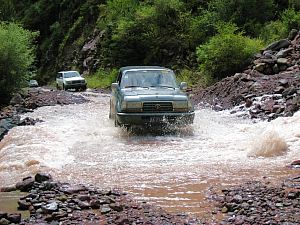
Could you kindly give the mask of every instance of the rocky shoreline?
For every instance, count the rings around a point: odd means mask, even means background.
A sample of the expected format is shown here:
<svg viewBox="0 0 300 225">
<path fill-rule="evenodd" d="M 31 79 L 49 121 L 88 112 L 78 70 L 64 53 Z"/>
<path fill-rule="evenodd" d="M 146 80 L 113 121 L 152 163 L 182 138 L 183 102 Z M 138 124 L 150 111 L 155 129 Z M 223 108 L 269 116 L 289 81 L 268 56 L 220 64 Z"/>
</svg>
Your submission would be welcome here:
<svg viewBox="0 0 300 225">
<path fill-rule="evenodd" d="M 222 194 L 215 194 L 213 197 L 217 209 L 207 213 L 206 219 L 200 218 L 196 218 L 183 214 L 172 214 L 167 212 L 161 208 L 149 204 L 145 202 L 136 202 L 127 194 L 118 190 L 102 190 L 97 187 L 80 184 L 61 183 L 53 180 L 50 174 L 44 173 L 38 173 L 34 176 L 25 178 L 12 187 L 4 187 L 0 189 L 3 192 L 9 192 L 17 190 L 24 192 L 24 197 L 19 198 L 18 205 L 18 211 L 29 211 L 31 217 L 27 218 L 22 218 L 21 213 L 10 213 L 0 212 L 0 224 L 21 224 L 25 225 L 38 224 L 100 224 L 123 225 L 135 224 L 152 225 L 169 225 L 173 224 L 180 225 L 221 224 L 233 224 L 237 225 L 246 224 L 256 224 L 297 225 L 300 221 L 300 176 L 285 180 L 281 185 L 274 186 L 267 182 L 252 181 L 242 185 L 222 190 Z M 208 219 L 209 214 L 213 218 L 215 214 L 222 214 L 223 219 Z"/>
<path fill-rule="evenodd" d="M 75 95 L 70 92 L 66 92 L 52 89 L 44 88 L 32 88 L 23 93 L 19 93 L 14 96 L 10 101 L 10 105 L 1 109 L 0 114 L 0 142 L 7 133 L 12 127 L 18 126 L 33 125 L 38 122 L 43 122 L 38 119 L 34 120 L 34 119 L 27 117 L 21 120 L 21 114 L 28 112 L 32 112 L 36 108 L 44 106 L 62 105 L 73 104 L 80 104 L 88 101 L 87 99 L 79 95 Z"/>
<path fill-rule="evenodd" d="M 1 188 L 1 191 L 13 191 L 18 190 L 26 192 L 25 196 L 20 198 L 18 202 L 18 210 L 27 210 L 31 213 L 29 218 L 21 218 L 21 213 L 16 213 L 8 214 L 4 212 L 0 212 L 0 225 L 16 223 L 25 225 L 34 224 L 102 224 L 121 225 L 132 224 L 155 225 L 176 224 L 181 225 L 188 224 L 192 225 L 203 224 L 200 220 L 188 216 L 183 214 L 171 214 L 160 208 L 146 203 L 147 202 L 138 203 L 125 193 L 117 190 L 101 190 L 96 187 L 79 184 L 73 184 L 57 182 L 52 179 L 51 175 L 44 173 L 38 173 L 33 177 L 27 177 L 12 187 Z"/>
<path fill-rule="evenodd" d="M 209 106 L 216 110 L 231 110 L 232 113 L 240 113 L 252 119 L 256 119 L 271 120 L 283 116 L 292 116 L 300 107 L 300 32 L 293 30 L 288 39 L 284 39 L 273 43 L 256 56 L 252 63 L 242 72 L 226 78 L 207 88 L 194 90 L 192 99 L 197 104 Z"/>
</svg>

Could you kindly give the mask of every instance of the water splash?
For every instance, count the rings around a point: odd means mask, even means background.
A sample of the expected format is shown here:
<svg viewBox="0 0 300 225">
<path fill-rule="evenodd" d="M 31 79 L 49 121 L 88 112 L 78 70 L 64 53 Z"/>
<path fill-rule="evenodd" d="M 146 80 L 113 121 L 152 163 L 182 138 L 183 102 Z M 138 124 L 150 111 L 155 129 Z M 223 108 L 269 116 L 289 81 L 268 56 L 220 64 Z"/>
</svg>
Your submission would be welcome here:
<svg viewBox="0 0 300 225">
<path fill-rule="evenodd" d="M 271 157 L 284 155 L 287 151 L 288 150 L 288 146 L 286 142 L 283 138 L 279 136 L 278 132 L 277 132 L 273 130 L 265 130 L 258 136 L 252 142 L 248 156 L 253 157 Z"/>
</svg>

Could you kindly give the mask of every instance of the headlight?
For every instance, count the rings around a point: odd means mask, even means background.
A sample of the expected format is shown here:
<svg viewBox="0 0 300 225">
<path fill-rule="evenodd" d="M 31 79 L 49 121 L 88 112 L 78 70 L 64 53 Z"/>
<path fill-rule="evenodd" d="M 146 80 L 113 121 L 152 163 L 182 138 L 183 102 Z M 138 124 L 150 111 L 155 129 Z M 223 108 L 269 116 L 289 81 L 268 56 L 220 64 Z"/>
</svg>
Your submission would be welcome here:
<svg viewBox="0 0 300 225">
<path fill-rule="evenodd" d="M 140 102 L 127 101 L 123 101 L 121 105 L 121 109 L 122 111 L 135 112 L 141 112 L 142 108 L 142 103 Z"/>
<path fill-rule="evenodd" d="M 184 112 L 188 111 L 188 101 L 174 101 L 173 104 L 174 111 L 177 111 Z"/>
</svg>

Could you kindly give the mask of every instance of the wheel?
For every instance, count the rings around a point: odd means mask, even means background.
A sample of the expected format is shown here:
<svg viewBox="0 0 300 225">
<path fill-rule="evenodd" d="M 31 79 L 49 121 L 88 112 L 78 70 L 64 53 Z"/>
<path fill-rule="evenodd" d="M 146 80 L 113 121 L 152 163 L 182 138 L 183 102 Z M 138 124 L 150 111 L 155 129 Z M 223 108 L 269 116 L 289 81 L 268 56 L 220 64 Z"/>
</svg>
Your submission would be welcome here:
<svg viewBox="0 0 300 225">
<path fill-rule="evenodd" d="M 112 114 L 111 105 L 111 101 L 110 103 L 110 108 L 109 115 L 109 119 L 112 119 Z"/>
<path fill-rule="evenodd" d="M 114 118 L 114 123 L 115 127 L 119 127 L 120 125 L 120 124 L 117 119 L 116 112 Z"/>
<path fill-rule="evenodd" d="M 62 89 L 65 91 L 67 91 L 67 89 L 63 83 Z"/>
<path fill-rule="evenodd" d="M 56 85 L 56 89 L 59 90 L 59 87 L 57 83 Z"/>
</svg>

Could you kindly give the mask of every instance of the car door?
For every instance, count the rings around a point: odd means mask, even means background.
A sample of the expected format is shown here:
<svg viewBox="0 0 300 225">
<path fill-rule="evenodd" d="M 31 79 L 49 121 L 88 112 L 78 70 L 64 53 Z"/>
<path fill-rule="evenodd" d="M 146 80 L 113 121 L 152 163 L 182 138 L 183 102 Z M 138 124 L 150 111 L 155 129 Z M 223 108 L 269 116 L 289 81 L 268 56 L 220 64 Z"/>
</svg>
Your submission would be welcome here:
<svg viewBox="0 0 300 225">
<path fill-rule="evenodd" d="M 117 105 L 120 100 L 121 95 L 119 94 L 121 93 L 120 84 L 122 76 L 122 72 L 119 72 L 116 83 L 117 85 L 116 87 L 112 89 L 110 104 L 112 117 L 117 113 Z"/>
</svg>

